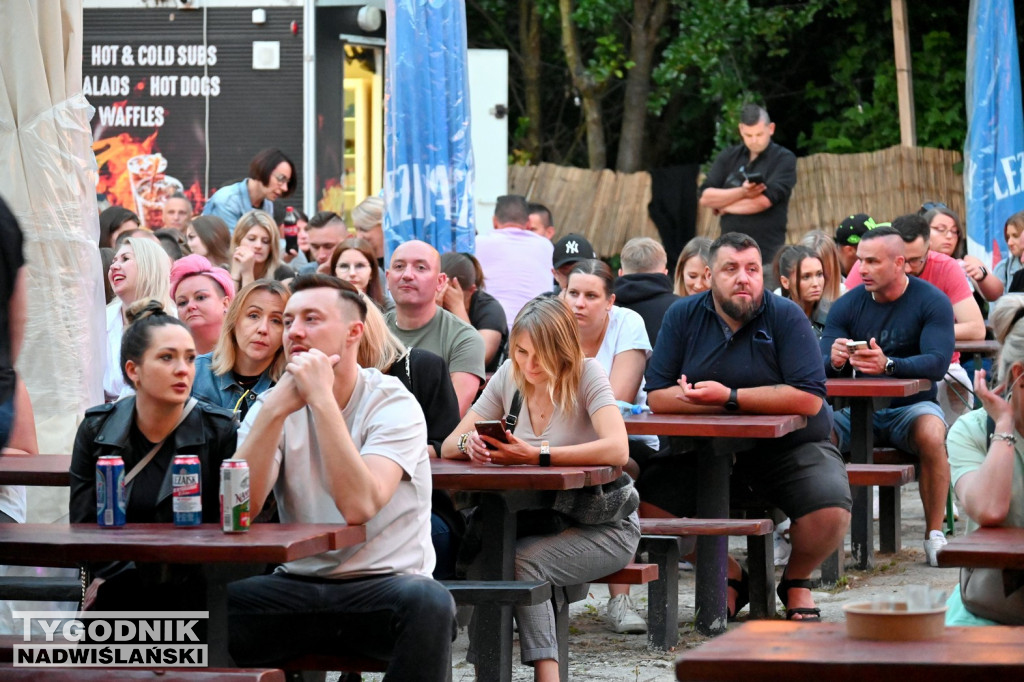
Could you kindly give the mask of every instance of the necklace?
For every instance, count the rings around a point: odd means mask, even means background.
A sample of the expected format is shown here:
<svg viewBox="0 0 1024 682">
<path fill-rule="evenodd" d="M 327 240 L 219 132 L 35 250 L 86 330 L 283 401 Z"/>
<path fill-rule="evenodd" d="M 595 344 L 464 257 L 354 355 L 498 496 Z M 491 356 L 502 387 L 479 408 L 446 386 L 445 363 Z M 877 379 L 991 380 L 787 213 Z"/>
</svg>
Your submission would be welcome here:
<svg viewBox="0 0 1024 682">
<path fill-rule="evenodd" d="M 910 276 L 908 275 L 905 280 L 904 286 L 899 295 L 887 302 L 890 302 L 896 300 L 902 296 L 905 293 L 909 286 Z M 877 292 L 872 292 L 871 294 L 873 301 L 878 301 Z"/>
<path fill-rule="evenodd" d="M 592 346 L 588 343 L 580 345 L 585 345 L 584 352 L 585 357 L 592 358 L 596 356 L 602 345 L 610 323 L 610 315 L 607 315 L 600 334 L 596 340 L 596 344 Z M 592 352 L 588 351 L 592 348 Z"/>
</svg>

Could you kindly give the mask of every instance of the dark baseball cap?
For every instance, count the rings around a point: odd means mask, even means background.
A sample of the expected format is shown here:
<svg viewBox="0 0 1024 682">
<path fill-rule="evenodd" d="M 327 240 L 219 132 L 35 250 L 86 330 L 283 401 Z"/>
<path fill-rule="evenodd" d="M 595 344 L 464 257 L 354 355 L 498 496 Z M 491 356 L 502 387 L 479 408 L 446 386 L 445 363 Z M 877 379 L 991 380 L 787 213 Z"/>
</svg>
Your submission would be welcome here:
<svg viewBox="0 0 1024 682">
<path fill-rule="evenodd" d="M 888 223 L 876 223 L 869 215 L 862 213 L 858 213 L 847 217 L 841 222 L 835 233 L 835 240 L 838 246 L 856 246 L 861 241 L 861 237 L 868 231 L 884 225 L 888 225 Z"/>
<path fill-rule="evenodd" d="M 570 233 L 557 241 L 554 245 L 552 260 L 554 268 L 559 268 L 563 265 L 589 259 L 596 259 L 597 255 L 589 241 L 584 237 L 575 233 Z"/>
</svg>

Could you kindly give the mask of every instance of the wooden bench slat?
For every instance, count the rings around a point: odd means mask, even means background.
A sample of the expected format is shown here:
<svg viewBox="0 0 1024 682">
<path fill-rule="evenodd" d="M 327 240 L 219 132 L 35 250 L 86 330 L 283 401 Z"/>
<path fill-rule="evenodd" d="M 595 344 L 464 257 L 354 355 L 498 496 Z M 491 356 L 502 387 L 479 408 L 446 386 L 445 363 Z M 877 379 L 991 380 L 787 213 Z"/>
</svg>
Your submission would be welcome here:
<svg viewBox="0 0 1024 682">
<path fill-rule="evenodd" d="M 916 481 L 915 468 L 912 464 L 891 465 L 874 464 L 847 464 L 847 471 L 850 484 L 860 486 L 901 486 Z"/>
<path fill-rule="evenodd" d="M 79 601 L 83 592 L 78 578 L 58 577 L 23 576 L 2 576 L 0 580 L 0 599 L 11 601 L 27 600 L 32 601 Z"/>
<path fill-rule="evenodd" d="M 704 536 L 711 535 L 744 536 L 759 535 L 766 535 L 774 532 L 774 522 L 769 519 L 709 519 L 687 518 L 640 518 L 640 525 L 641 533 L 648 535 L 675 535 L 679 536 L 696 535 Z"/>
<path fill-rule="evenodd" d="M 533 605 L 545 602 L 551 598 L 551 587 L 547 581 L 467 581 L 454 580 L 441 582 L 452 595 L 457 604 L 478 604 L 483 602 L 514 605 Z"/>
<path fill-rule="evenodd" d="M 639 585 L 646 584 L 658 579 L 658 568 L 656 564 L 641 564 L 631 563 L 619 571 L 599 579 L 592 580 L 591 583 L 608 584 L 635 584 Z"/>
<path fill-rule="evenodd" d="M 909 464 L 918 464 L 918 459 L 910 453 L 895 448 L 877 447 L 873 449 L 872 457 L 872 461 L 876 464 L 894 465 Z"/>
<path fill-rule="evenodd" d="M 33 681 L 44 679 L 48 682 L 104 682 L 108 680 L 124 680 L 162 682 L 285 682 L 285 672 L 280 669 L 249 669 L 245 668 L 229 669 L 203 668 L 154 668 L 150 669 L 134 668 L 36 667 L 15 667 L 10 664 L 0 665 L 0 680 Z"/>
</svg>

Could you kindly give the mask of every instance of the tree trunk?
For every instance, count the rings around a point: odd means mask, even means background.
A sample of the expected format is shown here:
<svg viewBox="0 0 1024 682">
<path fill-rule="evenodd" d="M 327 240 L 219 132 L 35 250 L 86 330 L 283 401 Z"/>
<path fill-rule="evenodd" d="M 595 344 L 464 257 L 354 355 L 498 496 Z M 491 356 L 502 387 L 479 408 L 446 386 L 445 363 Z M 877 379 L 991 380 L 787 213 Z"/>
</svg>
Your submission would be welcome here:
<svg viewBox="0 0 1024 682">
<path fill-rule="evenodd" d="M 595 82 L 584 66 L 572 17 L 572 0 L 559 0 L 562 43 L 574 87 L 580 94 L 587 137 L 588 164 L 591 169 L 600 170 L 606 168 L 606 143 L 604 137 L 601 101 L 605 88 Z"/>
<path fill-rule="evenodd" d="M 540 19 L 534 0 L 519 0 L 519 38 L 523 72 L 525 103 L 525 111 L 528 121 L 526 134 L 522 142 L 523 150 L 534 163 L 541 162 L 541 140 L 542 112 L 540 86 L 541 70 L 541 34 Z"/>
<path fill-rule="evenodd" d="M 631 30 L 630 59 L 633 63 L 627 74 L 624 98 L 625 105 L 618 148 L 616 170 L 623 172 L 635 172 L 641 169 L 648 99 L 651 87 L 651 78 L 655 49 L 659 42 L 659 34 L 668 16 L 669 0 L 634 0 L 633 18 Z"/>
</svg>

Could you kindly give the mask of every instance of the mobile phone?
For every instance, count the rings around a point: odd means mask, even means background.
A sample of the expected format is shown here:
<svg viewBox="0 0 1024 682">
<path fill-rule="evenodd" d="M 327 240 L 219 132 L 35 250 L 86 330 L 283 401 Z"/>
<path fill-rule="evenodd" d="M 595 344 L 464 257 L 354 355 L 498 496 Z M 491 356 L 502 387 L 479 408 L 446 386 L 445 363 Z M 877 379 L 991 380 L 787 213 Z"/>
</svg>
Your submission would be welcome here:
<svg viewBox="0 0 1024 682">
<path fill-rule="evenodd" d="M 861 350 L 866 350 L 868 347 L 868 341 L 851 341 L 853 340 L 847 342 L 847 346 L 848 350 L 852 353 Z"/>
<path fill-rule="evenodd" d="M 508 443 L 506 435 L 506 423 L 504 419 L 496 420 L 476 421 L 475 427 L 478 434 L 482 436 L 487 436 L 497 441 L 504 443 Z M 492 445 L 488 444 L 488 449 L 495 449 Z"/>
<path fill-rule="evenodd" d="M 759 184 L 764 183 L 764 177 L 763 173 L 759 172 L 754 172 L 745 174 L 745 179 L 752 184 Z"/>
</svg>

